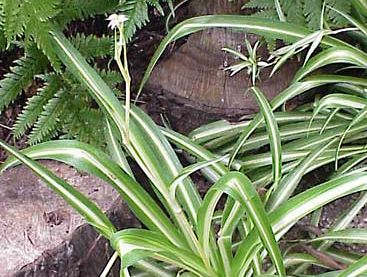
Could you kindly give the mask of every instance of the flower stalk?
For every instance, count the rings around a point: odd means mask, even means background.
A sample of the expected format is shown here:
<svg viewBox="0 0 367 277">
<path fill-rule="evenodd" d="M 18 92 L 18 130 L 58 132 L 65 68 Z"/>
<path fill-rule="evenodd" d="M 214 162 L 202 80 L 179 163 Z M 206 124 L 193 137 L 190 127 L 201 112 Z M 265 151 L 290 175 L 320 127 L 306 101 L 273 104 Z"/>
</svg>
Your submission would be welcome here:
<svg viewBox="0 0 367 277">
<path fill-rule="evenodd" d="M 125 82 L 125 132 L 123 140 L 123 144 L 129 144 L 129 131 L 130 111 L 131 89 L 131 77 L 129 71 L 128 61 L 127 56 L 127 46 L 126 39 L 124 35 L 124 22 L 128 20 L 126 16 L 122 14 L 118 15 L 117 14 L 113 14 L 108 17 L 109 22 L 108 26 L 115 31 L 114 58 L 118 66 L 119 70 L 122 75 Z"/>
</svg>

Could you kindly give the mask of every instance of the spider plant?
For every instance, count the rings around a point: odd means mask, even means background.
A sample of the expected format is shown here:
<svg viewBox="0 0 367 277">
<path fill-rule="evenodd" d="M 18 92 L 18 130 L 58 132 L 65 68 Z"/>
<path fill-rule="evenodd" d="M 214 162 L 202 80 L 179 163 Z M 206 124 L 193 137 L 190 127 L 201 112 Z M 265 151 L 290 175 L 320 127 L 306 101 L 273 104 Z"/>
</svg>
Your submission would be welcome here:
<svg viewBox="0 0 367 277">
<path fill-rule="evenodd" d="M 311 170 L 332 161 L 336 155 L 331 151 L 336 142 L 330 135 L 330 131 L 338 130 L 342 134 L 352 119 L 351 115 L 341 110 L 324 127 L 327 114 L 302 111 L 292 113 L 272 111 L 285 101 L 300 93 L 325 84 L 346 83 L 358 86 L 366 85 L 364 79 L 332 76 L 322 76 L 297 82 L 280 94 L 277 100 L 269 103 L 258 88 L 252 88 L 261 110 L 254 120 L 234 125 L 222 122 L 196 130 L 190 138 L 158 126 L 140 109 L 132 104 L 129 111 L 130 121 L 126 121 L 126 107 L 117 99 L 112 91 L 60 31 L 51 30 L 55 50 L 62 62 L 89 91 L 91 95 L 103 110 L 106 118 L 106 130 L 111 156 L 94 147 L 74 140 L 61 140 L 44 143 L 19 151 L 3 142 L 0 145 L 12 155 L 2 166 L 2 171 L 21 162 L 27 166 L 80 213 L 101 234 L 108 239 L 116 253 L 113 257 L 121 260 L 121 276 L 291 276 L 295 265 L 314 264 L 329 267 L 326 263 L 306 254 L 286 251 L 278 245 L 283 237 L 300 219 L 318 210 L 330 202 L 347 195 L 367 190 L 367 174 L 362 170 L 350 170 L 367 155 L 365 147 L 361 143 L 365 135 L 362 131 L 367 123 L 363 119 L 351 127 L 343 142 L 352 144 L 341 147 L 338 159 L 352 158 L 355 162 L 340 168 L 335 176 L 299 194 L 292 194 L 302 176 Z M 40 164 L 36 159 L 50 159 L 59 161 L 99 177 L 115 188 L 146 228 L 117 230 L 99 208 L 89 199 Z M 148 70 L 145 80 L 165 47 L 169 42 L 190 33 L 209 27 L 234 27 L 269 33 L 295 41 L 308 34 L 307 30 L 281 22 L 277 23 L 247 17 L 209 16 L 188 20 L 174 28 L 160 46 Z M 348 232 L 348 228 L 340 232 L 367 201 L 364 194 L 332 231 L 307 243 L 319 243 L 326 256 L 341 259 L 345 269 L 331 268 L 329 276 L 361 276 L 366 270 L 366 257 L 343 255 L 329 245 L 334 241 L 351 241 L 365 244 L 365 231 Z M 155 194 L 151 196 L 135 178 L 127 161 L 127 155 L 136 162 L 148 178 Z M 211 186 L 202 199 L 189 175 L 199 169 Z M 243 131 L 253 135 L 240 144 L 240 156 L 236 156 L 230 166 L 222 161 L 231 157 L 233 146 L 232 141 L 243 135 Z M 197 162 L 185 168 L 181 165 L 172 144 L 190 154 Z M 346 46 L 345 42 L 326 36 L 322 41 L 325 46 L 332 47 Z M 269 144 L 272 151 L 261 154 L 251 154 L 252 150 Z M 256 190 L 262 187 L 271 187 L 265 199 Z M 102 276 L 106 274 L 114 261 L 110 261 Z M 129 127 L 129 141 L 123 140 Z M 323 128 L 323 134 L 313 137 Z M 309 138 L 303 137 L 308 132 Z"/>
<path fill-rule="evenodd" d="M 352 28 L 341 30 L 323 30 L 312 33 L 283 22 L 257 24 L 251 21 L 247 21 L 245 17 L 209 16 L 190 19 L 173 29 L 159 47 L 148 68 L 143 84 L 168 43 L 177 39 L 186 34 L 206 28 L 221 26 L 238 28 L 241 24 L 246 29 L 252 32 L 269 35 L 271 31 L 276 37 L 295 43 L 274 52 L 283 52 L 278 61 L 283 62 L 296 52 L 297 46 L 304 50 L 309 48 L 304 67 L 297 73 L 292 84 L 269 103 L 261 96 L 261 92 L 255 86 L 252 90 L 259 102 L 261 112 L 252 119 L 235 124 L 224 121 L 219 121 L 199 128 L 190 134 L 191 140 L 200 144 L 216 156 L 226 156 L 230 168 L 245 173 L 257 188 L 268 190 L 264 203 L 267 211 L 272 212 L 293 196 L 303 176 L 327 164 L 335 163 L 335 172 L 328 179 L 343 176 L 355 171 L 364 172 L 366 168 L 364 164 L 366 156 L 366 123 L 365 116 L 367 112 L 365 96 L 366 81 L 364 77 L 367 54 L 353 45 L 343 42 L 330 36 L 341 32 L 359 30 L 359 37 L 367 34 L 363 22 L 330 7 L 324 7 L 339 13 L 351 22 Z M 327 95 L 311 105 L 303 105 L 292 111 L 278 111 L 287 101 L 300 94 L 321 87 Z M 318 74 L 308 77 L 314 71 L 324 66 L 337 63 L 348 64 L 354 69 L 361 69 L 360 77 L 337 74 L 332 75 Z M 366 203 L 367 197 L 364 193 L 351 207 L 351 211 L 341 216 L 330 229 L 331 232 L 347 228 L 352 219 Z M 328 251 L 332 243 L 325 243 L 321 245 L 313 244 L 319 251 Z M 325 49 L 311 59 L 311 55 L 319 44 Z M 304 264 L 294 272 L 301 273 L 308 267 Z M 326 92 L 325 85 L 327 85 L 331 94 Z M 338 162 L 343 164 L 338 170 Z M 195 151 L 190 152 L 195 156 Z"/>
</svg>

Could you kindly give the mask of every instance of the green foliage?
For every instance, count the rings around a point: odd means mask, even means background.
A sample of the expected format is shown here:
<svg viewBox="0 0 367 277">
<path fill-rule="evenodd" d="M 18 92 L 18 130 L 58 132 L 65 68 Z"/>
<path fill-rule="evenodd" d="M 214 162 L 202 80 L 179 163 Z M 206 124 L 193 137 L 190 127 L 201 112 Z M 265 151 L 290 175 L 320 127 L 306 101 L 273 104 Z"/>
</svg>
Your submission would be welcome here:
<svg viewBox="0 0 367 277">
<path fill-rule="evenodd" d="M 47 61 L 43 55 L 39 55 L 39 51 L 34 49 L 26 56 L 19 59 L 14 62 L 16 65 L 10 68 L 10 72 L 5 75 L 5 78 L 0 81 L 0 109 L 2 110 L 15 100 L 18 95 L 22 92 L 23 88 L 27 87 L 32 83 L 34 75 L 41 73 L 45 66 L 47 66 Z"/>
<path fill-rule="evenodd" d="M 93 108 L 94 102 L 88 95 L 85 87 L 76 82 L 72 75 L 66 71 L 46 73 L 42 75 L 37 75 L 47 64 L 47 59 L 41 59 L 35 60 L 31 56 L 27 56 L 19 61 L 17 66 L 12 68 L 11 77 L 9 73 L 1 83 L 0 98 L 4 104 L 3 108 L 17 97 L 22 90 L 30 84 L 36 75 L 39 88 L 37 94 L 29 98 L 24 107 L 22 112 L 19 114 L 13 127 L 13 131 L 16 139 L 26 134 L 30 131 L 28 143 L 33 144 L 48 140 L 58 135 L 64 134 L 69 138 L 76 138 L 95 145 L 102 146 L 104 137 L 103 128 L 103 118 L 97 108 Z M 97 58 L 104 58 L 109 56 L 112 51 L 112 38 L 108 36 L 103 36 L 99 38 L 93 35 L 87 36 L 80 34 L 70 38 L 73 43 L 85 56 L 90 62 Z M 113 88 L 122 81 L 120 75 L 116 72 L 109 70 L 99 70 L 100 74 L 109 85 Z"/>
<path fill-rule="evenodd" d="M 28 143 L 33 144 L 48 140 L 56 136 L 61 135 L 65 138 L 73 138 L 99 146 L 104 146 L 104 119 L 100 111 L 95 107 L 94 102 L 87 93 L 86 88 L 79 84 L 68 71 L 62 74 L 50 73 L 42 76 L 38 76 L 45 84 L 38 90 L 37 94 L 29 98 L 22 112 L 19 114 L 13 127 L 13 131 L 16 138 L 23 136 L 30 130 Z M 116 72 L 112 71 L 98 70 L 103 79 L 113 88 L 121 81 L 121 76 Z"/>
<path fill-rule="evenodd" d="M 283 11 L 284 11 L 287 21 L 299 25 L 306 26 L 312 30 L 316 30 L 319 29 L 323 3 L 328 6 L 330 6 L 343 11 L 348 14 L 350 14 L 352 7 L 352 1 L 338 0 L 309 0 L 305 1 L 301 0 L 281 0 L 280 3 Z M 251 0 L 242 7 L 247 8 L 255 9 L 258 11 L 253 15 L 278 20 L 274 0 Z M 331 27 L 343 27 L 347 25 L 347 20 L 339 14 L 331 10 L 327 10 L 325 19 Z"/>
<path fill-rule="evenodd" d="M 125 25 L 125 36 L 129 41 L 137 30 L 141 28 L 146 25 L 149 20 L 148 7 L 149 5 L 155 8 L 163 15 L 164 13 L 162 8 L 161 3 L 168 3 L 172 7 L 172 1 L 170 0 L 124 0 L 120 5 L 119 10 L 124 14 L 128 16 L 129 20 Z"/>
<path fill-rule="evenodd" d="M 365 98 L 355 96 L 350 97 L 333 94 L 333 100 L 323 100 L 313 112 L 314 105 L 299 107 L 294 111 L 276 111 L 289 99 L 322 85 L 326 91 L 328 84 L 346 84 L 367 88 L 367 81 L 363 78 L 333 75 L 320 75 L 296 82 L 282 92 L 269 103 L 258 88 L 252 88 L 263 112 L 246 121 L 234 124 L 222 121 L 198 128 L 188 137 L 158 126 L 138 107 L 132 105 L 130 122 L 125 122 L 125 109 L 111 89 L 64 36 L 61 32 L 53 30 L 55 50 L 72 77 L 68 83 L 79 82 L 88 88 L 88 94 L 100 105 L 110 131 L 109 138 L 110 148 L 115 155 L 109 156 L 96 147 L 72 140 L 51 141 L 33 146 L 20 152 L 0 141 L 0 145 L 16 158 L 11 158 L 2 165 L 2 171 L 21 162 L 45 181 L 47 185 L 62 197 L 77 211 L 102 235 L 109 240 L 110 244 L 116 252 L 111 259 L 121 258 L 121 276 L 195 276 L 199 277 L 266 276 L 367 276 L 366 258 L 361 255 L 349 255 L 331 248 L 334 241 L 361 243 L 366 243 L 366 231 L 356 229 L 348 229 L 348 225 L 367 203 L 367 168 L 364 162 L 367 156 L 366 141 L 367 122 L 363 117 L 348 130 L 342 145 L 338 159 L 347 161 L 338 171 L 299 193 L 296 189 L 306 174 L 334 161 L 335 144 L 354 120 L 355 109 L 365 111 L 367 106 Z M 84 195 L 31 159 L 57 160 L 99 177 L 113 187 L 126 202 L 145 228 L 117 230 L 97 206 Z M 362 192 L 347 211 L 337 219 L 325 234 L 297 241 L 282 241 L 285 234 L 300 220 L 335 200 L 358 192 Z M 172 30 L 167 40 L 163 42 L 158 51 L 165 47 L 170 39 L 174 40 L 178 28 L 184 33 L 198 31 L 199 21 L 204 28 L 216 24 L 220 27 L 231 25 L 253 30 L 269 28 L 268 21 L 242 17 L 232 21 L 222 16 L 211 16 L 187 21 Z M 136 181 L 125 157 L 126 152 L 146 175 L 155 197 L 148 193 L 145 187 Z M 202 199 L 188 175 L 199 169 L 212 185 Z M 236 146 L 235 142 L 244 133 L 249 134 L 231 166 L 220 161 L 227 158 Z M 182 166 L 170 142 L 199 162 L 186 168 Z M 287 24 L 271 25 L 279 34 L 286 33 L 296 36 L 304 30 L 287 29 Z M 325 267 L 329 275 L 307 275 L 308 264 Z M 331 258 L 344 263 L 346 268 L 338 271 L 325 265 L 326 255 L 328 264 Z M 314 256 L 299 252 L 296 247 L 303 244 L 315 248 L 318 254 Z M 322 44 L 329 50 L 339 46 L 339 40 L 322 40 Z M 335 105 L 340 108 L 333 119 L 327 120 Z M 124 143 L 124 135 L 128 127 L 131 135 L 128 143 Z M 265 201 L 257 189 L 269 190 Z M 55 86 L 60 100 L 66 92 Z M 291 247 L 280 253 L 280 244 Z M 59 105 L 59 99 L 53 100 L 49 104 Z M 54 76 L 50 75 L 45 79 L 49 84 Z M 310 58 L 309 64 L 319 62 Z M 355 47 L 349 46 L 349 51 L 355 51 Z M 110 268 L 104 271 L 106 277 Z"/>
<path fill-rule="evenodd" d="M 62 8 L 56 18 L 58 22 L 59 22 L 63 25 L 70 22 L 74 20 L 84 20 L 94 16 L 112 12 L 119 6 L 120 1 L 116 0 L 107 0 L 109 1 L 103 0 L 62 0 Z"/>
<path fill-rule="evenodd" d="M 86 88 L 77 83 L 71 74 L 63 68 L 55 52 L 49 32 L 54 27 L 68 31 L 68 23 L 77 20 L 84 20 L 99 15 L 121 11 L 126 13 L 129 18 L 128 26 L 125 31 L 130 39 L 135 32 L 149 21 L 148 7 L 152 6 L 163 12 L 161 3 L 172 1 L 144 0 L 131 0 L 127 1 L 111 0 L 52 0 L 48 1 L 40 0 L 0 0 L 0 51 L 6 48 L 23 48 L 24 56 L 15 61 L 13 66 L 0 82 L 0 111 L 2 111 L 20 95 L 37 79 L 38 93 L 29 99 L 18 117 L 14 126 L 14 133 L 17 138 L 27 134 L 30 129 L 29 143 L 34 144 L 61 135 L 70 138 L 77 138 L 87 142 L 93 142 L 97 145 L 102 146 L 104 137 L 102 119 L 99 109 L 95 107 L 95 103 L 86 92 Z M 97 64 L 97 61 L 105 60 L 101 67 L 105 67 L 107 60 L 113 56 L 113 38 L 108 35 L 97 36 L 78 33 L 69 39 L 90 63 Z M 98 70 L 107 82 L 113 88 L 122 81 L 119 75 L 109 70 Z M 71 100 L 72 105 L 64 103 Z M 100 132 L 95 130 L 101 128 Z M 91 126 L 95 126 L 94 130 Z"/>
</svg>

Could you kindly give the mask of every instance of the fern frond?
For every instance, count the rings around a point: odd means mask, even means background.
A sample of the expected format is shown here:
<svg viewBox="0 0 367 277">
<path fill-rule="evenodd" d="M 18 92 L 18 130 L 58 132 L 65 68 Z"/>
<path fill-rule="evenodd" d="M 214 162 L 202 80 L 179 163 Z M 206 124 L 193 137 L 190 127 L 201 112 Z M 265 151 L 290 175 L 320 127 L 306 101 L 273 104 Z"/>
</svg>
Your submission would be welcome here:
<svg viewBox="0 0 367 277">
<path fill-rule="evenodd" d="M 323 3 L 349 14 L 351 13 L 352 1 L 340 0 L 280 0 L 281 7 L 285 14 L 288 22 L 308 27 L 313 30 L 317 30 L 320 28 L 321 12 Z M 251 0 L 243 6 L 245 8 L 258 9 L 254 16 L 259 16 L 269 18 L 274 20 L 278 20 L 274 0 Z M 347 20 L 339 14 L 331 10 L 327 10 L 326 17 L 325 19 L 335 27 L 343 27 L 347 25 Z"/>
<path fill-rule="evenodd" d="M 304 0 L 293 0 L 291 1 L 287 0 L 283 0 L 281 1 L 282 7 L 287 17 L 287 20 L 292 23 L 303 26 L 307 26 L 306 17 L 305 19 L 304 10 Z M 321 9 L 320 12 L 321 14 Z"/>
<path fill-rule="evenodd" d="M 32 82 L 34 75 L 39 74 L 44 70 L 47 65 L 47 60 L 38 57 L 34 58 L 30 55 L 19 59 L 14 62 L 16 65 L 10 68 L 10 73 L 5 74 L 4 78 L 0 82 L 0 111 L 4 110 L 4 108 L 14 101 L 21 92 L 29 86 Z"/>
<path fill-rule="evenodd" d="M 114 41 L 112 37 L 108 36 L 96 37 L 95 35 L 91 35 L 87 36 L 83 34 L 78 34 L 70 39 L 73 44 L 87 60 L 89 60 L 97 57 L 101 58 L 105 58 L 108 56 L 113 55 L 113 49 Z"/>
<path fill-rule="evenodd" d="M 20 0 L 4 0 L 3 5 L 2 11 L 3 15 L 1 20 L 3 25 L 4 35 L 6 38 L 9 45 L 17 37 L 22 35 L 24 30 L 24 17 L 22 1 Z"/>
<path fill-rule="evenodd" d="M 270 9 L 263 9 L 265 10 L 258 11 L 252 14 L 252 16 L 258 17 L 265 18 L 273 20 L 277 20 L 278 18 L 278 16 L 276 10 Z"/>
<path fill-rule="evenodd" d="M 26 30 L 34 40 L 36 42 L 37 46 L 47 57 L 51 63 L 51 64 L 56 71 L 59 71 L 61 67 L 61 63 L 55 51 L 54 50 L 51 38 L 49 32 L 52 28 L 52 24 L 48 21 L 41 21 L 35 17 L 32 17 L 29 21 L 26 27 Z"/>
<path fill-rule="evenodd" d="M 243 7 L 243 8 L 260 9 L 275 9 L 275 7 L 274 0 L 250 0 L 250 1 L 244 4 Z"/>
<path fill-rule="evenodd" d="M 147 3 L 151 6 L 155 8 L 161 15 L 164 15 L 164 11 L 160 3 L 159 4 L 159 0 L 147 0 Z"/>
<path fill-rule="evenodd" d="M 119 4 L 119 0 L 107 0 L 109 1 L 103 0 L 64 0 L 62 10 L 57 17 L 57 21 L 63 25 L 77 19 L 79 20 L 83 20 L 88 18 L 100 14 L 104 14 L 116 10 Z"/>
<path fill-rule="evenodd" d="M 6 0 L 0 0 L 0 51 L 1 51 L 5 50 L 7 42 L 6 38 L 4 34 L 4 21 L 3 23 L 4 15 L 4 1 Z"/>
<path fill-rule="evenodd" d="M 60 126 L 60 116 L 64 113 L 66 109 L 68 104 L 67 97 L 65 97 L 67 93 L 64 89 L 60 89 L 53 98 L 48 101 L 33 128 L 29 136 L 28 143 L 32 145 L 51 138 L 56 136 L 58 134 Z"/>
<path fill-rule="evenodd" d="M 84 108 L 79 109 L 79 111 L 72 116 L 69 116 L 67 120 L 65 120 L 64 129 L 65 135 L 62 135 L 61 138 L 70 139 L 76 139 L 83 142 L 91 144 L 98 147 L 103 147 L 105 139 L 104 134 L 104 126 L 105 122 L 103 113 L 98 109 L 84 107 Z"/>
<path fill-rule="evenodd" d="M 57 92 L 61 87 L 61 82 L 60 77 L 55 74 L 49 74 L 43 77 L 43 78 L 46 83 L 43 87 L 39 89 L 37 94 L 28 99 L 26 104 L 22 111 L 18 116 L 14 125 L 13 126 L 13 133 L 16 139 L 23 136 L 27 130 L 29 128 L 35 123 L 42 112 L 44 107 L 48 102 Z"/>
<path fill-rule="evenodd" d="M 3 31 L 0 26 L 0 51 L 2 51 L 6 49 L 7 40 L 6 39 L 3 33 Z"/>
<path fill-rule="evenodd" d="M 123 81 L 123 80 L 120 73 L 116 71 L 102 69 L 97 69 L 98 73 L 107 84 L 110 88 L 112 88 L 117 87 L 115 86 Z"/>
<path fill-rule="evenodd" d="M 60 8 L 61 0 L 34 0 L 30 1 L 25 1 L 24 3 L 25 7 L 25 11 L 30 15 L 28 16 L 33 16 L 37 18 L 41 21 L 45 21 L 54 17 L 59 13 L 61 9 Z"/>
<path fill-rule="evenodd" d="M 321 16 L 323 1 L 321 0 L 313 0 L 311 1 L 305 1 L 304 4 L 304 14 L 309 27 L 313 30 L 317 30 L 320 29 Z"/>
<path fill-rule="evenodd" d="M 120 7 L 119 10 L 128 16 L 129 20 L 126 22 L 125 27 L 125 36 L 129 41 L 135 33 L 138 28 L 140 29 L 141 27 L 145 26 L 147 22 L 149 22 L 148 10 L 148 6 L 146 0 L 127 0 L 129 1 L 125 1 Z"/>
<path fill-rule="evenodd" d="M 329 6 L 333 7 L 338 10 L 342 11 L 347 14 L 350 14 L 352 9 L 352 1 L 338 0 L 327 0 L 326 3 Z M 333 25 L 340 26 L 347 26 L 349 23 L 347 19 L 338 13 L 330 9 L 327 9 L 327 14 L 329 19 L 332 21 Z"/>
</svg>

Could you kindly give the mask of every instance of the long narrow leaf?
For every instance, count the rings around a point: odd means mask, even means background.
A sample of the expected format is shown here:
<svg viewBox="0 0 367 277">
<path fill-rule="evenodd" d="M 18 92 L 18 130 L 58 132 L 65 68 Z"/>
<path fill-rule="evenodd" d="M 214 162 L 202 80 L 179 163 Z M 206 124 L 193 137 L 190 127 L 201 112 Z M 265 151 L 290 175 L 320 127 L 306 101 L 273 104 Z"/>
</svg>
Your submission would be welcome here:
<svg viewBox="0 0 367 277">
<path fill-rule="evenodd" d="M 116 229 L 107 217 L 96 205 L 96 204 L 70 185 L 40 164 L 32 160 L 14 148 L 1 141 L 0 142 L 0 147 L 2 147 L 30 169 L 36 174 L 53 190 L 63 198 L 80 214 L 85 218 L 88 223 L 92 225 L 102 234 L 107 238 L 111 238 Z"/>
<path fill-rule="evenodd" d="M 366 275 L 363 273 L 367 273 L 367 256 L 365 256 L 363 257 L 355 263 L 350 266 L 345 270 L 338 275 L 336 276 L 339 277 L 358 277 L 364 275 L 362 276 Z"/>
<path fill-rule="evenodd" d="M 363 229 L 358 229 L 354 228 L 352 229 L 345 229 L 336 231 L 332 231 L 325 234 L 321 235 L 316 238 L 311 240 L 310 242 L 314 242 L 319 241 L 326 240 L 338 242 L 351 243 L 363 244 L 367 244 L 367 230 Z"/>
<path fill-rule="evenodd" d="M 152 230 L 162 232 L 173 244 L 180 245 L 182 242 L 182 238 L 180 238 L 174 226 L 167 217 L 163 211 L 146 191 L 127 174 L 123 172 L 118 165 L 110 160 L 106 154 L 90 145 L 76 141 L 61 140 L 42 143 L 28 148 L 21 151 L 26 155 L 34 159 L 50 159 L 59 161 L 70 165 L 80 170 L 85 171 L 102 179 L 114 187 L 117 191 L 128 204 L 130 208 L 141 222 Z M 10 158 L 3 164 L 1 169 L 5 170 L 17 164 L 17 160 Z"/>
<path fill-rule="evenodd" d="M 209 236 L 208 236 L 211 224 L 211 221 L 215 207 L 220 198 L 223 193 L 227 193 L 237 201 L 245 208 L 256 228 L 264 245 L 268 251 L 273 262 L 278 272 L 281 276 L 285 276 L 285 272 L 281 254 L 277 244 L 276 243 L 264 209 L 261 201 L 256 191 L 253 187 L 249 179 L 244 175 L 238 172 L 232 172 L 225 175 L 209 190 L 199 211 L 198 218 L 199 216 L 198 235 L 203 245 L 204 249 L 208 248 L 209 242 Z"/>
<path fill-rule="evenodd" d="M 346 83 L 359 84 L 367 87 L 367 81 L 361 78 L 358 78 L 346 76 L 322 75 L 319 75 L 316 77 L 312 77 L 302 82 L 297 82 L 290 86 L 279 94 L 272 100 L 270 104 L 273 110 L 277 109 L 279 107 L 284 103 L 296 96 L 304 92 L 317 87 L 328 84 L 339 83 Z M 231 154 L 231 158 L 229 164 L 231 164 L 239 152 L 243 145 L 247 140 L 250 136 L 263 121 L 263 116 L 258 114 L 252 121 L 245 129 L 233 147 Z"/>
<path fill-rule="evenodd" d="M 367 67 L 367 54 L 361 51 L 357 50 L 353 48 L 341 47 L 332 47 L 321 52 L 309 60 L 305 66 L 299 70 L 294 78 L 295 82 L 300 80 L 314 71 L 324 66 L 332 64 L 341 63 L 354 65 L 366 69 Z"/>
<path fill-rule="evenodd" d="M 158 260 L 169 261 L 174 265 L 205 276 L 209 276 L 204 265 L 199 257 L 192 254 L 192 252 L 186 251 L 175 246 L 167 241 L 166 237 L 152 231 L 140 229 L 127 229 L 115 233 L 111 239 L 111 245 L 120 255 L 123 268 L 133 265 L 137 262 L 147 257 L 152 256 Z"/>
<path fill-rule="evenodd" d="M 281 39 L 292 42 L 302 38 L 311 32 L 298 26 L 283 22 L 276 22 L 266 19 L 247 16 L 231 15 L 211 15 L 209 16 L 202 16 L 189 19 L 175 26 L 161 42 L 151 60 L 145 73 L 138 92 L 140 93 L 148 79 L 155 65 L 168 45 L 172 42 L 184 36 L 209 28 L 233 28 L 240 29 L 261 35 L 265 35 L 277 39 Z M 346 44 L 339 40 L 329 37 L 322 39 L 322 44 L 328 46 L 345 46 Z"/>
<path fill-rule="evenodd" d="M 275 233 L 278 240 L 285 233 L 301 218 L 326 204 L 344 196 L 363 190 L 367 190 L 367 173 L 360 173 L 358 174 L 353 174 L 336 179 L 325 183 L 310 189 L 292 198 L 269 215 L 274 233 Z M 251 260 L 260 248 L 258 235 L 254 232 L 251 232 L 247 238 L 239 247 L 233 262 L 233 272 L 234 276 L 242 276 L 249 266 L 248 261 Z"/>
<path fill-rule="evenodd" d="M 254 87 L 253 86 L 252 90 L 256 98 L 266 123 L 266 126 L 269 137 L 270 145 L 272 156 L 273 178 L 274 182 L 272 188 L 276 189 L 280 180 L 282 173 L 282 168 L 281 170 L 282 162 L 282 154 L 281 143 L 278 126 L 272 111 L 271 107 L 263 94 L 258 88 Z"/>
<path fill-rule="evenodd" d="M 195 252 L 201 252 L 196 247 L 198 246 L 189 221 L 183 212 L 177 214 L 177 209 L 182 205 L 194 225 L 195 225 L 197 210 L 200 204 L 201 200 L 197 190 L 190 181 L 185 180 L 183 185 L 179 186 L 178 191 L 179 204 L 175 199 L 170 199 L 169 189 L 169 185 L 182 168 L 181 164 L 169 143 L 152 120 L 146 114 L 136 107 L 132 107 L 130 111 L 131 115 L 131 119 L 129 123 L 129 143 L 125 145 L 128 151 L 146 174 L 154 185 L 163 204 L 178 224 L 187 241 Z M 71 44 L 60 31 L 55 28 L 51 32 L 51 36 L 55 50 L 60 59 L 77 78 L 83 84 L 88 88 L 91 95 L 93 97 L 116 126 L 121 134 L 121 140 L 124 141 L 125 127 L 125 120 L 124 109 L 112 91 L 95 71 L 88 64 L 78 51 Z"/>
<path fill-rule="evenodd" d="M 324 150 L 328 148 L 328 147 L 337 140 L 334 139 L 318 148 L 314 150 L 300 162 L 300 164 L 285 177 L 280 183 L 278 189 L 275 190 L 268 202 L 268 207 L 269 211 L 273 211 L 274 209 L 278 207 L 288 199 L 294 191 L 303 176 L 304 176 L 307 169 L 314 161 L 318 156 L 322 154 Z"/>
</svg>

